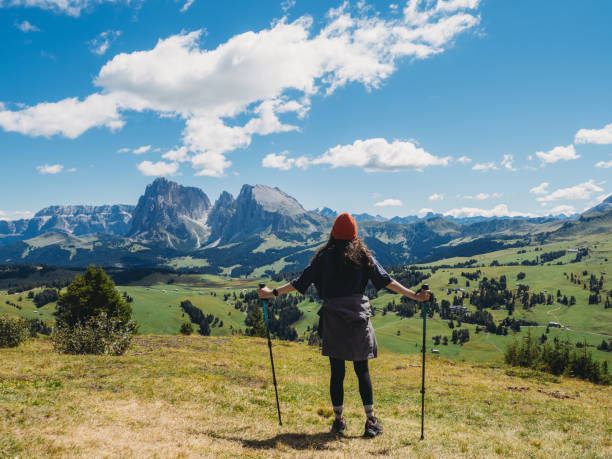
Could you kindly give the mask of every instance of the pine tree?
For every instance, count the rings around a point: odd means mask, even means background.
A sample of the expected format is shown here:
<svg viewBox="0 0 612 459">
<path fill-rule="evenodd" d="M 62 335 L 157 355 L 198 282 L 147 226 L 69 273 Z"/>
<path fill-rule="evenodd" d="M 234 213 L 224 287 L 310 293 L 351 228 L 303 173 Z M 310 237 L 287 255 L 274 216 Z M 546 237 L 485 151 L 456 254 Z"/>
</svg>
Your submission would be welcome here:
<svg viewBox="0 0 612 459">
<path fill-rule="evenodd" d="M 250 327 L 247 332 L 249 334 L 252 336 L 266 337 L 267 333 L 266 326 L 263 313 L 262 308 L 258 307 L 253 307 L 250 311 L 245 320 L 245 324 Z"/>
<path fill-rule="evenodd" d="M 210 326 L 209 322 L 207 320 L 203 320 L 200 324 L 199 333 L 204 336 L 210 336 L 211 333 Z"/>
<path fill-rule="evenodd" d="M 72 283 L 67 287 L 67 291 L 60 295 L 57 305 L 57 321 L 71 327 L 80 322 L 85 323 L 88 319 L 98 316 L 104 311 L 109 318 L 116 317 L 125 325 L 130 320 L 132 312 L 131 306 L 124 300 L 116 289 L 114 283 L 101 267 L 91 265 L 83 275 L 77 275 Z"/>
</svg>

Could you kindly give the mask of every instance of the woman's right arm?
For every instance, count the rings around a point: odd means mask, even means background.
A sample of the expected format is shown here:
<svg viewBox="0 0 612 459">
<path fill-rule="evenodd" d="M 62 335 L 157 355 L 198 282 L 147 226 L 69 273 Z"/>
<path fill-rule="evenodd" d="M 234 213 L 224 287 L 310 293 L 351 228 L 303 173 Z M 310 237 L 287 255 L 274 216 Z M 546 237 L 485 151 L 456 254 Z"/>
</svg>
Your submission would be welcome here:
<svg viewBox="0 0 612 459">
<path fill-rule="evenodd" d="M 412 299 L 419 302 L 424 302 L 429 300 L 431 295 L 431 291 L 427 290 L 421 291 L 417 293 L 405 287 L 400 283 L 393 279 L 386 287 L 388 289 Z"/>
</svg>

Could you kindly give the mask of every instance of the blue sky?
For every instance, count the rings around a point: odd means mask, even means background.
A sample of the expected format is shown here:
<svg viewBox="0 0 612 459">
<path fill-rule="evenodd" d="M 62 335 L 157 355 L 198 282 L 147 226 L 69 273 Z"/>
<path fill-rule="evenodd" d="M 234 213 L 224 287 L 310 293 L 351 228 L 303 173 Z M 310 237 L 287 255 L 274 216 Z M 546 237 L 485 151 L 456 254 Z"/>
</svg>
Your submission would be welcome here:
<svg viewBox="0 0 612 459">
<path fill-rule="evenodd" d="M 146 185 L 159 175 L 203 189 L 213 201 L 223 189 L 236 195 L 243 183 L 276 185 L 310 209 L 325 205 L 343 211 L 407 216 L 430 210 L 455 215 L 538 215 L 579 212 L 609 195 L 612 166 L 612 28 L 612 1 L 559 1 L 553 2 L 473 0 L 382 2 L 233 1 L 229 9 L 226 2 L 13 0 L 0 2 L 0 33 L 3 70 L 0 74 L 0 194 L 0 218 L 19 218 L 52 204 L 135 203 Z"/>
</svg>

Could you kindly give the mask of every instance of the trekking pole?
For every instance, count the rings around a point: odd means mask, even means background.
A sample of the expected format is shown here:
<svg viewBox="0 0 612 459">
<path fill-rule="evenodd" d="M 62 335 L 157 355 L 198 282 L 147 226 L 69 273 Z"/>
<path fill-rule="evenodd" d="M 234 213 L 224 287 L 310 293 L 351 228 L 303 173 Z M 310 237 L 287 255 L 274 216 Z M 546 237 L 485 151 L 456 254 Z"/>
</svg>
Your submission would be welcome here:
<svg viewBox="0 0 612 459">
<path fill-rule="evenodd" d="M 279 423 L 280 426 L 282 426 L 281 414 L 277 386 L 277 380 L 276 380 L 274 363 L 272 349 L 272 345 L 270 336 L 268 316 L 267 305 L 267 301 L 264 299 L 262 299 L 262 303 L 264 314 L 265 321 L 266 325 L 268 346 L 269 350 L 270 357 L 272 370 L 273 382 L 275 390 L 276 401 Z M 260 283 L 259 288 L 261 289 L 265 287 L 265 283 Z"/>
<path fill-rule="evenodd" d="M 422 385 L 421 390 L 422 398 L 421 402 L 422 406 L 421 415 L 421 435 L 420 439 L 423 440 L 424 438 L 424 408 L 425 386 L 425 373 L 426 351 L 426 328 L 427 306 L 427 302 L 423 302 L 423 334 L 422 357 Z M 423 284 L 419 292 L 425 290 L 429 290 L 429 286 L 427 284 Z"/>
</svg>

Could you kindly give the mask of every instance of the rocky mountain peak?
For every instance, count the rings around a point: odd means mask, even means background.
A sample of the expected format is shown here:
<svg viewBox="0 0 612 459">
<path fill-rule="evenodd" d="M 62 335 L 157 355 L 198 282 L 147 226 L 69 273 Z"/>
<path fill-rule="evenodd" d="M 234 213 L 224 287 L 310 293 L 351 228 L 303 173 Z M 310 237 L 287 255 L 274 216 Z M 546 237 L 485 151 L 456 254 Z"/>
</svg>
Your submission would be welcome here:
<svg viewBox="0 0 612 459">
<path fill-rule="evenodd" d="M 201 189 L 194 187 L 187 187 L 163 178 L 158 178 L 146 188 L 145 193 L 141 196 L 135 209 L 131 229 L 128 236 L 151 240 L 159 239 L 166 240 L 171 247 L 179 248 L 198 247 L 208 238 L 209 230 L 206 226 L 206 222 L 211 206 L 209 198 Z"/>
<path fill-rule="evenodd" d="M 279 189 L 263 185 L 244 185 L 235 201 L 228 193 L 223 193 L 217 201 L 209 219 L 211 227 L 211 235 L 210 242 L 215 244 L 220 242 L 224 243 L 242 240 L 254 235 L 282 232 L 291 232 L 305 234 L 320 230 L 327 223 L 327 219 L 316 213 L 307 211 L 293 198 Z"/>
<path fill-rule="evenodd" d="M 294 217 L 306 213 L 306 211 L 299 202 L 276 187 L 274 188 L 264 185 L 244 185 L 237 199 L 240 202 L 245 202 L 251 200 L 258 204 L 266 212 L 275 212 Z"/>
</svg>

